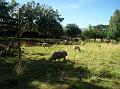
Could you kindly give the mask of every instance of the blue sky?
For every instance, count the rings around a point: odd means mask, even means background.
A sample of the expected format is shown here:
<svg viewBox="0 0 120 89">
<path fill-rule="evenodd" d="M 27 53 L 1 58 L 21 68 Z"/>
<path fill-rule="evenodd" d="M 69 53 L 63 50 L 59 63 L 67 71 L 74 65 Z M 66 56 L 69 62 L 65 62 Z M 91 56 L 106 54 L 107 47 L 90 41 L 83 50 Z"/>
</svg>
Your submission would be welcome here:
<svg viewBox="0 0 120 89">
<path fill-rule="evenodd" d="M 39 2 L 41 4 L 45 4 L 51 6 L 55 9 L 58 9 L 59 12 L 64 19 L 64 21 L 62 23 L 63 26 L 66 26 L 66 24 L 71 23 L 76 23 L 80 28 L 84 28 L 88 26 L 89 24 L 93 25 L 104 24 L 109 24 L 110 15 L 111 17 L 116 9 L 120 9 L 120 0 L 34 0 L 35 2 Z M 25 3 L 31 0 L 15 0 L 21 4 Z M 7 0 L 5 1 L 9 1 L 11 0 Z"/>
</svg>

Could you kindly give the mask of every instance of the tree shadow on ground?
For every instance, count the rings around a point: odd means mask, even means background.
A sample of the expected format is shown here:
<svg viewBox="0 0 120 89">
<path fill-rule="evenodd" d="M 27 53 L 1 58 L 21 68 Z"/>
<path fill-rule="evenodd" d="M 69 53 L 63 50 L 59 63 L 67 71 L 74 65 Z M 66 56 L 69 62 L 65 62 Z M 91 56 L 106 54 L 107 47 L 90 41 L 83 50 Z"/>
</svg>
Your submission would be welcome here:
<svg viewBox="0 0 120 89">
<path fill-rule="evenodd" d="M 6 57 L 4 58 L 5 57 L 0 57 L 0 89 L 11 89 L 15 86 L 14 85 L 16 86 L 16 75 L 17 74 L 13 73 L 13 68 L 14 70 L 15 62 L 14 64 L 11 59 L 11 62 L 6 62 L 8 61 Z"/>
<path fill-rule="evenodd" d="M 111 89 L 109 88 L 105 88 L 101 86 L 97 86 L 97 85 L 86 82 L 82 82 L 81 80 L 81 82 L 71 85 L 70 85 L 68 89 Z"/>
<path fill-rule="evenodd" d="M 26 61 L 22 61 L 24 65 L 25 63 L 24 71 L 22 76 L 19 76 L 19 80 L 17 75 L 16 77 L 15 74 L 16 73 L 8 73 L 6 76 L 3 77 L 6 77 L 1 80 L 3 81 L 0 81 L 0 87 L 4 87 L 0 89 L 42 89 L 37 87 L 39 86 L 34 86 L 30 84 L 34 81 L 37 81 L 47 83 L 51 85 L 60 84 L 60 85 L 65 84 L 69 85 L 68 86 L 67 88 L 57 88 L 60 89 L 92 89 L 107 89 L 102 87 L 101 87 L 87 83 L 86 83 L 81 80 L 89 78 L 91 76 L 91 72 L 89 70 L 86 65 L 76 66 L 78 67 L 76 67 L 74 62 L 67 60 L 66 62 L 64 61 L 52 61 L 50 62 L 44 59 L 39 59 L 41 60 L 31 60 L 24 62 Z M 10 65 L 11 67 L 12 68 L 8 67 L 10 68 L 3 70 L 8 72 L 8 70 L 11 71 L 15 68 L 12 66 L 16 64 L 6 64 L 5 62 L 4 66 L 6 66 Z M 8 75 L 9 74 L 9 77 L 7 77 Z M 75 84 L 72 83 L 75 82 Z M 7 87 L 6 85 L 7 83 Z"/>
<path fill-rule="evenodd" d="M 35 81 L 46 82 L 52 85 L 57 84 L 65 84 L 69 85 L 68 89 L 82 89 L 80 88 L 83 87 L 83 89 L 89 89 L 91 87 L 93 89 L 106 89 L 102 87 L 101 87 L 91 84 L 83 82 L 81 81 L 84 79 L 86 79 L 90 77 L 91 76 L 91 72 L 90 71 L 87 67 L 86 65 L 83 65 L 75 67 L 75 63 L 71 61 L 67 60 L 66 62 L 62 61 L 56 61 L 48 62 L 48 61 L 44 59 L 42 60 L 31 60 L 28 65 L 27 65 L 25 70 L 24 73 L 23 79 L 25 79 L 22 81 L 29 81 L 28 84 L 29 86 L 30 82 Z M 72 83 L 75 82 L 77 82 L 78 87 L 76 88 L 76 83 L 73 87 Z M 36 88 L 38 87 L 34 88 L 34 89 L 38 89 Z M 64 88 L 59 88 L 62 89 Z"/>
</svg>

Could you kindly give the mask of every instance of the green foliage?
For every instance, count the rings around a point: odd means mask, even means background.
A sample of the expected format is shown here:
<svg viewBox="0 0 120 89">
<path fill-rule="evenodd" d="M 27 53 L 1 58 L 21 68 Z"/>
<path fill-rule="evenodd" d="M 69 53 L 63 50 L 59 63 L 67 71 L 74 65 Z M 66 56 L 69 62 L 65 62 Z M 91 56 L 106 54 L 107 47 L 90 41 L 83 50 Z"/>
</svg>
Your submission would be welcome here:
<svg viewBox="0 0 120 89">
<path fill-rule="evenodd" d="M 1 0 L 0 3 L 0 16 L 9 16 L 9 3 L 4 1 L 5 0 Z"/>
<path fill-rule="evenodd" d="M 12 17 L 17 18 L 13 16 L 15 16 L 15 13 L 17 13 L 15 10 L 19 9 L 17 7 L 19 4 L 14 0 L 11 1 L 11 3 L 4 1 L 6 0 L 1 0 L 0 3 L 0 16 Z"/>
<path fill-rule="evenodd" d="M 85 38 L 92 39 L 96 40 L 97 38 L 101 39 L 102 42 L 102 39 L 107 37 L 108 25 L 101 25 L 93 26 L 89 25 L 88 29 L 84 30 L 82 33 Z"/>
<path fill-rule="evenodd" d="M 63 32 L 62 27 L 63 26 L 59 23 L 64 19 L 62 18 L 60 18 L 59 12 L 56 10 L 55 10 L 51 7 L 44 5 L 40 5 L 39 3 L 35 3 L 34 1 L 30 2 L 27 2 L 29 3 L 25 4 L 20 8 L 21 12 L 21 17 L 23 20 L 25 24 L 25 28 L 29 31 L 32 31 L 30 30 L 37 32 L 42 35 L 46 35 L 47 37 L 47 35 L 51 37 L 58 37 L 62 35 L 61 33 Z"/>
<path fill-rule="evenodd" d="M 46 5 L 41 5 L 38 3 L 33 2 L 35 1 L 27 2 L 26 4 L 20 5 L 14 0 L 11 1 L 11 3 L 5 2 L 4 0 L 0 2 L 0 16 L 12 17 L 15 18 L 19 19 L 20 24 L 20 28 L 25 32 L 33 32 L 38 34 L 39 32 L 39 35 L 42 35 L 47 37 L 58 38 L 62 37 L 63 33 L 63 29 L 61 24 L 59 23 L 61 22 L 65 19 L 63 18 L 61 18 L 61 16 L 58 11 L 51 7 Z M 8 30 L 8 34 L 10 34 L 13 32 L 9 32 Z"/>
<path fill-rule="evenodd" d="M 67 37 L 72 37 L 70 38 L 77 37 L 81 36 L 81 29 L 75 24 L 67 24 L 65 30 L 65 34 L 66 32 Z"/>
<path fill-rule="evenodd" d="M 116 10 L 113 15 L 113 17 L 112 15 L 109 23 L 109 36 L 114 39 L 118 42 L 120 39 L 120 10 Z"/>
<path fill-rule="evenodd" d="M 119 66 L 120 60 L 120 51 L 119 53 L 120 48 L 120 44 L 114 44 L 100 43 L 102 44 L 94 43 L 87 43 L 83 46 L 82 44 L 81 47 L 81 52 L 73 52 L 73 48 L 72 50 L 73 45 L 54 45 L 50 48 L 44 48 L 40 46 L 33 46 L 35 45 L 30 46 L 24 43 L 22 51 L 22 57 L 21 62 L 23 67 L 25 65 L 22 76 L 18 78 L 16 75 L 14 66 L 16 65 L 16 58 L 7 57 L 5 58 L 1 58 L 0 56 L 0 85 L 1 89 L 19 89 L 17 88 L 24 89 L 92 89 L 119 89 L 120 85 L 120 69 L 119 71 L 120 64 Z M 48 59 L 52 53 L 61 50 L 66 50 L 68 53 L 67 62 L 63 62 L 62 60 L 58 61 L 56 61 L 48 62 Z M 100 45 L 101 47 L 98 46 Z"/>
<path fill-rule="evenodd" d="M 16 29 L 19 28 L 16 26 L 19 26 L 14 24 L 17 24 L 17 21 L 13 19 L 15 18 L 16 20 L 15 14 L 13 14 L 18 12 L 14 10 L 18 9 L 16 8 L 18 5 L 18 3 L 17 3 L 13 0 L 12 1 L 11 3 L 6 2 L 5 0 L 1 0 L 0 3 L 0 36 L 8 37 L 6 36 L 8 36 L 16 33 Z"/>
</svg>

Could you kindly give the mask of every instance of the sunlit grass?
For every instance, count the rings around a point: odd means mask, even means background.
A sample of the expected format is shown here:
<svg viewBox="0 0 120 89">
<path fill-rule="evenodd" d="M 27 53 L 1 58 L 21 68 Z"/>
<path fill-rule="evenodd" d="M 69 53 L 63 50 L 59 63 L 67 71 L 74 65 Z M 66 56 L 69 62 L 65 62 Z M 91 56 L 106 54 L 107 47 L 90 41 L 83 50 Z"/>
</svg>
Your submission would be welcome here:
<svg viewBox="0 0 120 89">
<path fill-rule="evenodd" d="M 120 87 L 120 44 L 116 44 L 108 43 L 110 44 L 104 43 L 87 43 L 84 45 L 79 45 L 81 50 L 80 52 L 78 51 L 73 51 L 73 45 L 53 45 L 52 47 L 48 48 L 49 47 L 44 48 L 40 46 L 29 46 L 25 44 L 21 46 L 22 50 L 22 56 L 23 66 L 26 62 L 27 64 L 24 71 L 23 77 L 21 78 L 22 80 L 20 84 L 21 89 L 69 89 L 67 88 L 74 89 L 88 89 L 88 87 L 94 87 L 91 89 L 99 89 L 97 86 L 103 87 L 109 89 L 119 89 Z M 6 58 L 5 59 L 8 64 L 1 63 L 1 65 L 3 65 L 0 70 L 1 70 L 1 81 L 5 79 L 11 82 L 11 78 L 13 82 L 17 80 L 15 76 L 14 70 L 14 66 L 12 65 L 15 65 L 14 60 L 16 60 L 16 58 Z M 46 60 L 50 60 L 49 59 L 53 52 L 58 51 L 62 51 L 64 50 L 68 52 L 67 61 L 69 63 L 63 63 L 62 60 L 59 62 L 53 62 L 51 63 Z M 62 76 L 64 76 L 64 81 L 62 80 Z M 8 73 L 6 73 L 10 71 L 12 72 Z M 5 60 L 3 59 L 1 58 L 1 60 Z M 9 73 L 10 77 L 8 75 Z M 5 77 L 8 76 L 7 78 Z M 78 79 L 80 78 L 81 80 Z"/>
<path fill-rule="evenodd" d="M 73 49 L 73 45 L 53 45 L 52 47 L 48 48 L 44 48 L 40 46 L 28 47 L 22 47 L 24 48 L 23 59 L 25 58 L 29 58 L 34 60 L 38 60 L 42 58 L 48 60 L 52 53 L 56 51 L 60 51 L 64 50 L 68 52 L 68 54 L 67 59 L 74 62 L 76 67 L 82 65 L 86 65 L 88 67 L 92 74 L 92 77 L 90 79 L 86 79 L 83 81 L 91 82 L 98 81 L 100 80 L 101 82 L 99 83 L 95 82 L 100 86 L 105 86 L 103 87 L 113 88 L 117 89 L 119 87 L 120 83 L 120 44 L 116 44 L 98 43 L 87 43 L 84 45 L 79 45 L 81 49 L 81 51 L 80 52 L 76 51 L 74 53 Z M 38 55 L 41 53 L 45 53 L 45 55 Z M 49 89 L 45 87 L 49 87 L 49 85 L 48 85 L 44 87 L 45 89 Z M 115 88 L 115 84 L 116 86 L 117 88 Z"/>
</svg>

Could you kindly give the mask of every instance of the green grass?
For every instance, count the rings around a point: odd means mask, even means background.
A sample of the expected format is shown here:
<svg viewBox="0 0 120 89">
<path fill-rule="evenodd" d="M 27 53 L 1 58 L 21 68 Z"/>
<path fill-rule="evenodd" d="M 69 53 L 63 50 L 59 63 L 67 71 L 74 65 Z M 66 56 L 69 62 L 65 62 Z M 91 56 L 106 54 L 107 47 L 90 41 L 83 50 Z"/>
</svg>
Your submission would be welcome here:
<svg viewBox="0 0 120 89">
<path fill-rule="evenodd" d="M 1 75 L 0 83 L 0 87 L 4 87 L 0 89 L 19 89 L 17 88 L 24 89 L 120 89 L 120 44 L 94 43 L 87 43 L 84 45 L 80 45 L 81 51 L 82 52 L 75 51 L 74 53 L 73 49 L 73 45 L 54 45 L 50 48 L 44 48 L 40 46 L 28 46 L 24 44 L 22 47 L 23 52 L 22 53 L 22 58 L 21 63 L 22 61 L 22 66 L 26 65 L 23 71 L 23 74 L 19 76 L 18 75 L 17 77 L 15 72 L 14 67 L 16 63 L 14 60 L 18 60 L 14 58 L 5 58 L 6 61 L 1 62 L 0 68 L 1 72 L 0 77 Z M 67 61 L 68 62 L 63 62 L 62 59 L 59 61 L 48 62 L 49 59 L 53 52 L 57 51 L 61 51 L 59 50 L 64 50 L 68 52 Z M 19 82 L 18 80 L 19 77 Z M 15 82 L 17 81 L 18 83 Z"/>
</svg>

